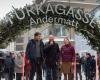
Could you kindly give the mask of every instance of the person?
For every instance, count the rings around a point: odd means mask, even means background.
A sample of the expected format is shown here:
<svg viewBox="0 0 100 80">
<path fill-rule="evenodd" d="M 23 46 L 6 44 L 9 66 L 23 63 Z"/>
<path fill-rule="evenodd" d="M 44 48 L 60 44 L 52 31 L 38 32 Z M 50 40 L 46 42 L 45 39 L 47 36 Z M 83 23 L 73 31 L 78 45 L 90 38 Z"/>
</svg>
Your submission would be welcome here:
<svg viewBox="0 0 100 80">
<path fill-rule="evenodd" d="M 55 36 L 51 35 L 49 36 L 49 40 L 45 45 L 44 52 L 45 50 L 45 57 L 46 71 L 46 80 L 58 80 L 57 77 L 58 79 L 57 74 L 57 64 L 56 63 L 58 62 L 59 58 L 59 54 L 60 52 L 58 44 L 54 41 L 54 37 Z"/>
<path fill-rule="evenodd" d="M 3 59 L 4 61 L 3 57 L 3 53 L 0 53 L 0 80 L 1 80 L 2 76 L 3 68 Z"/>
<path fill-rule="evenodd" d="M 4 63 L 5 68 L 4 69 L 5 75 L 5 79 L 8 80 L 13 80 L 13 69 L 15 64 L 12 57 L 11 58 L 11 54 L 10 51 L 7 55 L 5 60 Z"/>
<path fill-rule="evenodd" d="M 97 54 L 97 62 L 99 75 L 99 80 L 100 80 L 100 53 L 98 51 Z"/>
<path fill-rule="evenodd" d="M 60 59 L 60 63 L 62 66 L 62 71 L 64 75 L 64 80 L 73 80 L 73 75 L 74 77 L 73 72 L 73 68 L 72 70 L 73 63 L 75 60 L 75 50 L 73 46 L 71 44 L 68 38 L 64 38 L 64 46 L 63 44 L 61 48 Z M 67 77 L 68 74 L 68 79 Z"/>
<path fill-rule="evenodd" d="M 86 53 L 86 57 L 85 68 L 85 72 L 86 80 L 92 80 L 92 75 L 91 77 L 92 70 L 92 66 L 91 62 L 92 64 L 91 60 L 92 62 L 92 58 L 90 54 L 91 53 Z"/>
<path fill-rule="evenodd" d="M 20 53 L 19 52 L 15 58 L 15 70 L 16 76 L 16 80 L 21 80 L 22 78 L 22 71 L 23 61 L 22 57 Z"/>
<path fill-rule="evenodd" d="M 78 53 L 76 55 L 76 80 L 78 80 L 78 74 L 80 78 L 80 80 L 82 80 L 82 76 L 81 69 L 81 59 Z"/>
<path fill-rule="evenodd" d="M 29 80 L 29 76 L 31 68 L 30 62 L 27 57 L 26 55 L 25 58 L 25 70 L 26 80 Z"/>
<path fill-rule="evenodd" d="M 92 67 L 91 71 L 92 73 L 91 74 L 92 80 L 95 80 L 96 76 L 96 62 L 94 54 L 92 57 L 91 66 Z"/>
<path fill-rule="evenodd" d="M 1 80 L 2 74 L 2 61 L 0 56 L 0 80 Z"/>
<path fill-rule="evenodd" d="M 20 52 L 23 62 L 22 69 L 22 80 L 24 80 L 25 68 L 25 54 L 22 50 L 22 52 Z"/>
<path fill-rule="evenodd" d="M 44 59 L 44 44 L 41 38 L 41 33 L 37 32 L 34 34 L 34 39 L 32 39 L 28 42 L 26 50 L 26 55 L 30 62 L 31 67 L 30 74 L 30 79 L 28 80 L 33 80 L 33 79 L 35 75 L 35 71 L 36 73 L 36 80 L 42 80 L 42 67 Z"/>
<path fill-rule="evenodd" d="M 83 54 L 82 53 L 81 61 L 82 67 L 82 71 L 85 75 L 85 68 L 86 56 L 84 54 L 87 54 L 85 53 Z"/>
<path fill-rule="evenodd" d="M 14 70 L 15 66 L 14 59 L 15 61 L 15 54 L 12 52 L 10 52 L 11 57 L 14 64 L 13 66 L 12 64 L 12 68 L 13 78 L 15 78 L 15 74 Z"/>
</svg>

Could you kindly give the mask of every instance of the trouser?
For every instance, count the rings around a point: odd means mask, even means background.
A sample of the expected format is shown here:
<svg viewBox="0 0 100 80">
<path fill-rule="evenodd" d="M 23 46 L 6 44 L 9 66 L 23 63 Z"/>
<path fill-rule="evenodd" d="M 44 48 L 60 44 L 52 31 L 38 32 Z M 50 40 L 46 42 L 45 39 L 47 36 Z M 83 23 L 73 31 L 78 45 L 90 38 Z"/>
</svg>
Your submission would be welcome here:
<svg viewBox="0 0 100 80">
<path fill-rule="evenodd" d="M 36 61 L 32 60 L 34 61 L 31 61 L 31 66 L 30 75 L 30 79 L 28 80 L 34 80 L 35 73 L 36 71 L 36 80 L 42 80 L 42 63 L 41 59 L 37 59 Z"/>
<path fill-rule="evenodd" d="M 82 80 L 81 68 L 80 70 L 76 69 L 76 80 L 78 80 L 78 74 L 80 78 L 80 80 Z"/>
<path fill-rule="evenodd" d="M 53 67 L 51 67 L 47 65 L 46 66 L 46 80 L 57 80 L 58 76 L 57 78 L 57 65 L 55 64 L 53 65 L 51 66 Z"/>
<path fill-rule="evenodd" d="M 59 63 L 57 66 L 57 80 L 61 80 L 61 74 L 62 76 L 61 71 L 61 67 Z"/>
<path fill-rule="evenodd" d="M 29 80 L 29 76 L 30 72 L 26 72 L 25 74 L 26 76 L 26 80 Z"/>
<path fill-rule="evenodd" d="M 0 72 L 0 80 L 1 80 L 2 74 L 2 72 Z"/>
<path fill-rule="evenodd" d="M 8 73 L 5 73 L 5 80 L 9 80 L 9 76 Z"/>
<path fill-rule="evenodd" d="M 16 80 L 21 80 L 22 78 L 22 73 L 16 73 Z"/>
<path fill-rule="evenodd" d="M 9 75 L 9 80 L 13 80 L 13 73 L 12 71 Z"/>
<path fill-rule="evenodd" d="M 9 70 L 9 71 L 5 73 L 5 80 L 13 80 L 13 74 L 12 70 Z"/>
<path fill-rule="evenodd" d="M 68 76 L 67 80 L 73 80 L 74 78 L 74 66 L 72 66 L 72 62 L 62 62 L 62 71 L 64 75 L 64 76 Z"/>
<path fill-rule="evenodd" d="M 86 80 L 92 80 L 91 71 L 86 71 Z"/>
<path fill-rule="evenodd" d="M 68 80 L 74 80 L 74 74 L 73 73 L 69 73 L 68 76 Z"/>
<path fill-rule="evenodd" d="M 100 78 L 100 67 L 98 68 L 99 72 L 99 80 Z"/>
</svg>

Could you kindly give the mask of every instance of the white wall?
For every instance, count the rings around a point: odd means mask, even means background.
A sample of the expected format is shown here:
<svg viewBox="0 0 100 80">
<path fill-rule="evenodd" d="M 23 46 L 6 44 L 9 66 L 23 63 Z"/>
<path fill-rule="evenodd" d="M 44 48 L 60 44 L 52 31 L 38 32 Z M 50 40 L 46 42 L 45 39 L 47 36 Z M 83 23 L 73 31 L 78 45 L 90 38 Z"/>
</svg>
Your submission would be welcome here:
<svg viewBox="0 0 100 80">
<path fill-rule="evenodd" d="M 14 51 L 14 42 L 12 42 L 7 46 L 6 50 L 9 51 Z"/>
<path fill-rule="evenodd" d="M 75 35 L 75 46 L 76 52 L 80 53 L 87 52 L 92 53 L 90 54 L 95 55 L 96 51 L 95 51 L 90 47 L 92 46 L 89 46 L 87 41 L 83 36 L 79 35 Z"/>
</svg>

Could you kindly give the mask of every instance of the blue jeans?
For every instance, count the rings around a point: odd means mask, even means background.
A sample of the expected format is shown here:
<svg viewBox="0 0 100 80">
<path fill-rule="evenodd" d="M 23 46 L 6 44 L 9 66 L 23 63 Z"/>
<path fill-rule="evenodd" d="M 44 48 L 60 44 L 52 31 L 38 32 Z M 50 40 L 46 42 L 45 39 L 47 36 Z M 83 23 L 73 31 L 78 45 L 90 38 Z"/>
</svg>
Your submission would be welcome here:
<svg viewBox="0 0 100 80">
<path fill-rule="evenodd" d="M 57 68 L 56 64 L 51 67 L 47 65 L 46 66 L 46 80 L 57 80 Z"/>
<path fill-rule="evenodd" d="M 28 80 L 34 80 L 35 73 L 36 71 L 36 80 L 42 80 L 42 63 L 40 59 L 36 62 L 32 61 L 34 62 L 31 62 L 31 64 L 30 77 L 30 79 Z"/>
</svg>

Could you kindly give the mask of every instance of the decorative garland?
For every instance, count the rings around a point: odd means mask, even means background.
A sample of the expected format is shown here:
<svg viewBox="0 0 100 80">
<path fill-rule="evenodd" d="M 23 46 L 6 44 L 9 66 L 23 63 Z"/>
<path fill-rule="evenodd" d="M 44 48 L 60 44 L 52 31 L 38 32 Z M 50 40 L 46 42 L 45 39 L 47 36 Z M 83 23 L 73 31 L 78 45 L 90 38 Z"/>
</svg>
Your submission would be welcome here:
<svg viewBox="0 0 100 80">
<path fill-rule="evenodd" d="M 92 15 L 92 17 L 87 13 L 85 13 L 82 9 L 78 9 L 77 7 L 77 9 L 66 6 L 62 4 L 52 4 L 48 3 L 47 5 L 47 3 L 43 5 L 38 6 L 40 5 L 35 4 L 31 5 L 27 5 L 22 8 L 18 9 L 13 7 L 14 10 L 8 13 L 6 17 L 2 20 L 0 22 L 0 45 L 9 44 L 9 42 L 14 41 L 18 35 L 19 35 L 24 31 L 28 29 L 34 28 L 39 25 L 44 24 L 46 22 L 51 23 L 51 24 L 56 23 L 66 25 L 66 28 L 69 28 L 70 26 L 75 28 L 75 32 L 76 31 L 80 33 L 88 40 L 88 44 L 92 46 L 93 49 L 98 48 L 99 51 L 100 49 L 100 28 L 96 22 L 95 21 L 93 17 Z M 43 21 L 45 20 L 45 22 Z"/>
</svg>

